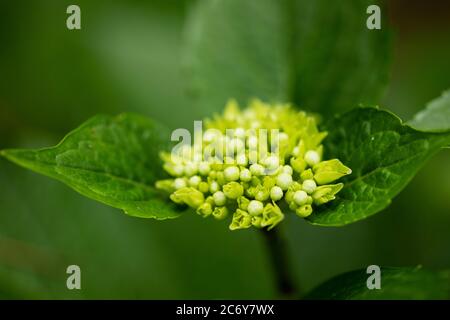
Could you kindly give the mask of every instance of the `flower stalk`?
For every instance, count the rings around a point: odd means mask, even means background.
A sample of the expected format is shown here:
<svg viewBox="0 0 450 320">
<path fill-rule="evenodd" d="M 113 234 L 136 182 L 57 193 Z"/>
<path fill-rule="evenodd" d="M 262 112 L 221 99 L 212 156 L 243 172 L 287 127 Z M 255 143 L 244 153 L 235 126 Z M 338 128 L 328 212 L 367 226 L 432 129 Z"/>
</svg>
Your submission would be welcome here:
<svg viewBox="0 0 450 320">
<path fill-rule="evenodd" d="M 275 279 L 277 290 L 280 298 L 294 299 L 300 297 L 300 292 L 294 277 L 292 270 L 285 240 L 281 232 L 281 228 L 276 228 L 269 231 L 261 229 L 264 240 Z"/>
</svg>

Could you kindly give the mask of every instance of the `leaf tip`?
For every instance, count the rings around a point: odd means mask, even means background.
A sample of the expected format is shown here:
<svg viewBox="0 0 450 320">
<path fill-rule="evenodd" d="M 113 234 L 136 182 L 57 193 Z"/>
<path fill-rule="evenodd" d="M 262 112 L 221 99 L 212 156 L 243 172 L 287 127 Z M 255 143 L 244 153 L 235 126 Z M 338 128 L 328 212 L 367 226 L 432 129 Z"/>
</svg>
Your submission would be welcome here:
<svg viewBox="0 0 450 320">
<path fill-rule="evenodd" d="M 0 156 L 1 156 L 11 161 L 13 161 L 14 157 L 13 154 L 15 149 L 2 149 L 4 150 L 0 150 Z"/>
</svg>

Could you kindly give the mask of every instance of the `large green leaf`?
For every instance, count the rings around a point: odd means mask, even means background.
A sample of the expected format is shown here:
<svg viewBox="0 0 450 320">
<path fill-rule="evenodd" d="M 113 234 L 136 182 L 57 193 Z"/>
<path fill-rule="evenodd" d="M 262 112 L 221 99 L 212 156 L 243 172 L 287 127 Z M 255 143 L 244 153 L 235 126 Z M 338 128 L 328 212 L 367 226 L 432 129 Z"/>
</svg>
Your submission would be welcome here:
<svg viewBox="0 0 450 320">
<path fill-rule="evenodd" d="M 57 182 L 35 174 L 0 159 L 0 299 L 218 299 L 272 299 L 277 297 L 271 271 L 259 232 L 232 233 L 220 223 L 212 223 L 193 214 L 184 215 L 167 223 L 149 219 L 145 220 L 129 217 L 112 208 L 82 197 Z M 82 290 L 66 290 L 66 267 L 72 264 L 80 265 L 82 272 Z M 238 246 L 243 250 L 230 250 Z M 255 264 L 261 267 L 255 269 Z"/>
<path fill-rule="evenodd" d="M 352 169 L 352 174 L 343 179 L 344 187 L 335 200 L 321 207 L 308 219 L 314 224 L 326 226 L 342 226 L 363 219 L 378 212 L 388 206 L 392 198 L 400 192 L 413 177 L 426 160 L 450 142 L 450 132 L 440 133 L 430 133 L 417 131 L 408 126 L 401 123 L 400 119 L 391 113 L 373 108 L 358 108 L 331 120 L 325 125 L 329 135 L 325 141 L 326 158 L 338 158 Z"/>
<path fill-rule="evenodd" d="M 358 270 L 340 275 L 329 280 L 315 289 L 304 298 L 309 299 L 334 299 L 341 300 L 352 299 L 356 300 L 379 299 L 387 300 L 388 299 L 415 299 L 419 300 L 430 299 L 450 299 L 450 271 L 434 272 L 423 269 L 421 267 L 411 268 L 393 268 L 383 267 L 381 270 L 381 288 L 369 290 L 367 287 L 367 280 L 371 274 L 367 274 L 365 270 Z"/>
<path fill-rule="evenodd" d="M 170 137 L 166 130 L 149 119 L 144 117 L 128 114 L 124 114 L 114 118 L 109 116 L 98 116 L 91 119 L 65 137 L 62 142 L 55 147 L 37 150 L 4 150 L 1 154 L 10 160 L 24 167 L 59 180 L 86 196 L 114 207 L 122 209 L 129 215 L 148 218 L 164 219 L 177 217 L 178 213 L 173 205 L 162 197 L 154 187 L 154 182 L 162 176 L 161 162 L 158 155 L 160 151 L 167 148 Z"/>
<path fill-rule="evenodd" d="M 385 10 L 382 11 L 382 30 L 370 30 L 366 27 L 367 7 L 377 1 L 360 0 L 343 2 L 323 0 L 312 1 L 306 0 L 200 0 L 188 21 L 186 66 L 192 78 L 191 87 L 192 93 L 199 98 L 199 103 L 206 108 L 220 109 L 231 96 L 242 103 L 254 97 L 269 101 L 291 102 L 310 111 L 340 112 L 360 103 L 373 104 L 377 102 L 387 75 L 389 44 Z"/>
<path fill-rule="evenodd" d="M 415 115 L 415 116 L 409 123 L 411 126 L 419 130 L 437 132 L 450 130 L 450 91 L 446 91 L 441 97 L 435 99 L 428 104 L 426 108 Z"/>
</svg>

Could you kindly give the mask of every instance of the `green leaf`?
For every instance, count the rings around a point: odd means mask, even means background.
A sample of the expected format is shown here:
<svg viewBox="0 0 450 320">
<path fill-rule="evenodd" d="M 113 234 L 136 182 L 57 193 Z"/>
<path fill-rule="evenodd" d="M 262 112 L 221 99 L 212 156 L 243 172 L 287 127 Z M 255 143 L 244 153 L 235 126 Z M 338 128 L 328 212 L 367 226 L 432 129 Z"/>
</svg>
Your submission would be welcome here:
<svg viewBox="0 0 450 320">
<path fill-rule="evenodd" d="M 367 280 L 371 274 L 367 274 L 365 270 L 359 270 L 342 274 L 329 280 L 315 289 L 306 296 L 305 299 L 322 299 L 345 300 L 349 299 L 356 300 L 376 299 L 385 300 L 401 300 L 450 299 L 450 271 L 434 272 L 417 267 L 413 268 L 397 268 L 383 267 L 381 270 L 381 289 L 368 290 L 367 285 Z"/>
<path fill-rule="evenodd" d="M 450 91 L 445 91 L 442 96 L 433 100 L 427 105 L 425 109 L 416 114 L 415 116 L 408 124 L 417 129 L 422 131 L 439 132 L 446 131 L 450 130 Z"/>
<path fill-rule="evenodd" d="M 140 217 L 160 219 L 176 218 L 179 214 L 174 206 L 164 199 L 154 187 L 154 182 L 162 176 L 161 162 L 158 155 L 160 151 L 168 147 L 169 135 L 166 130 L 149 119 L 137 115 L 123 114 L 116 117 L 104 116 L 98 116 L 91 119 L 75 130 L 70 133 L 55 147 L 37 150 L 5 150 L 0 153 L 10 160 L 24 167 L 63 182 L 83 195 L 111 206 L 122 209 L 129 215 Z"/>
<path fill-rule="evenodd" d="M 330 133 L 323 143 L 326 153 L 325 158 L 338 158 L 347 166 L 352 169 L 352 174 L 342 179 L 345 187 L 336 195 L 336 199 L 325 205 L 321 206 L 308 218 L 312 224 L 327 226 L 342 226 L 368 217 L 380 211 L 389 205 L 392 198 L 400 192 L 414 176 L 423 164 L 442 147 L 450 143 L 450 132 L 442 133 L 429 133 L 417 131 L 408 126 L 401 123 L 400 119 L 391 113 L 373 108 L 358 108 L 331 120 L 324 128 Z M 436 181 L 436 187 L 439 188 L 439 181 Z"/>
<path fill-rule="evenodd" d="M 256 97 L 268 101 L 292 102 L 305 109 L 313 111 L 340 112 L 360 103 L 371 104 L 377 103 L 387 77 L 388 55 L 390 45 L 385 8 L 382 9 L 382 30 L 370 30 L 366 27 L 367 7 L 378 1 L 361 0 L 340 2 L 324 0 L 313 1 L 305 0 L 200 0 L 188 21 L 186 67 L 192 79 L 191 90 L 203 107 L 220 110 L 229 98 L 235 98 L 241 103 L 246 103 L 248 99 Z"/>
</svg>

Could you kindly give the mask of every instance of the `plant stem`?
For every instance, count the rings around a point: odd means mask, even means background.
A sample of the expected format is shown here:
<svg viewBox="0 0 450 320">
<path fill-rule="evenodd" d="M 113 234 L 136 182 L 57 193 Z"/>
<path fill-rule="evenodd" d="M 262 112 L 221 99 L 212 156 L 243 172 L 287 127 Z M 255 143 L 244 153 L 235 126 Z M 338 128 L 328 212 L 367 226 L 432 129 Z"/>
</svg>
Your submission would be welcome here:
<svg viewBox="0 0 450 320">
<path fill-rule="evenodd" d="M 285 240 L 281 234 L 280 234 L 279 227 L 270 231 L 262 230 L 269 253 L 269 256 L 276 279 L 277 287 L 278 291 L 281 296 L 286 298 L 290 297 L 294 298 L 299 295 L 299 291 L 296 287 L 295 282 L 290 265 Z"/>
</svg>

